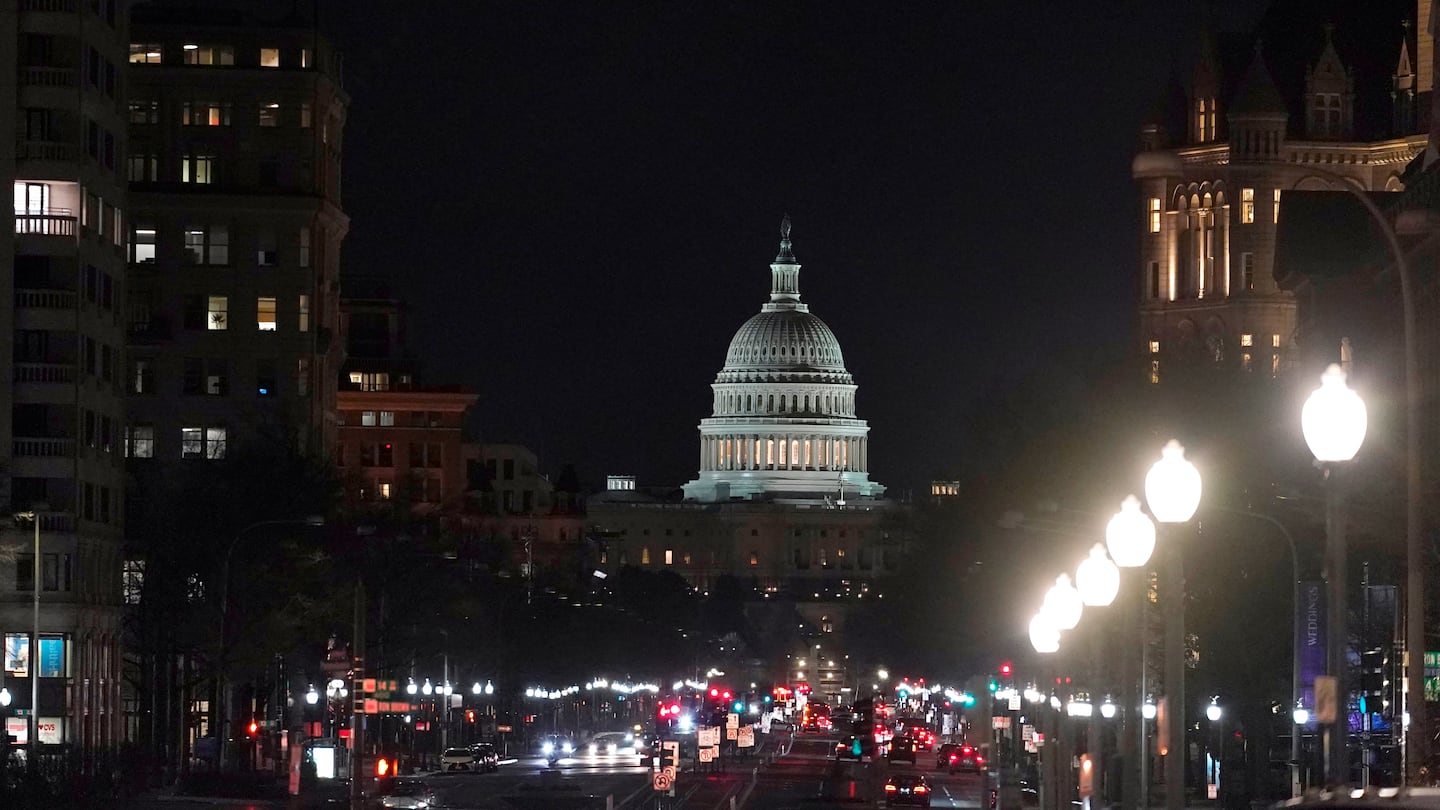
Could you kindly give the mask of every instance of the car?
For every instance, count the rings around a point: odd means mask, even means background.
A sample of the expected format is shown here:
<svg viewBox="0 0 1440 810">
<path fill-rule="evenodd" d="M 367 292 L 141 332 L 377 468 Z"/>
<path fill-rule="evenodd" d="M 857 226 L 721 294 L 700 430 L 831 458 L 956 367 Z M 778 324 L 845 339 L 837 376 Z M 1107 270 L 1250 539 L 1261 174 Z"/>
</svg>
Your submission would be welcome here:
<svg viewBox="0 0 1440 810">
<path fill-rule="evenodd" d="M 917 745 L 914 739 L 910 737 L 901 737 L 896 739 L 890 744 L 889 759 L 893 762 L 905 761 L 914 764 L 916 760 Z"/>
<path fill-rule="evenodd" d="M 419 778 L 397 778 L 381 798 L 380 806 L 384 808 L 394 808 L 398 810 L 425 810 L 436 806 L 437 798 L 433 791 Z"/>
<path fill-rule="evenodd" d="M 931 788 L 923 775 L 918 773 L 906 773 L 892 775 L 883 786 L 887 807 L 906 806 L 931 807 Z"/>
<path fill-rule="evenodd" d="M 469 746 L 471 752 L 479 769 L 485 772 L 493 772 L 498 770 L 500 757 L 493 744 L 489 743 L 476 743 Z"/>
<path fill-rule="evenodd" d="M 836 760 L 860 761 L 866 756 L 872 755 L 874 750 L 873 744 L 867 737 L 852 735 L 838 741 L 834 749 Z"/>
<path fill-rule="evenodd" d="M 634 734 L 630 732 L 602 732 L 594 736 L 586 747 L 586 753 L 592 758 L 633 758 L 640 754 Z"/>
<path fill-rule="evenodd" d="M 465 747 L 454 747 L 445 749 L 440 758 L 442 770 L 448 771 L 455 770 L 471 770 L 475 764 L 476 758 L 470 749 Z"/>
<path fill-rule="evenodd" d="M 568 758 L 574 755 L 575 748 L 573 743 L 567 738 L 560 735 L 550 735 L 543 739 L 540 748 L 540 753 L 547 758 Z"/>
<path fill-rule="evenodd" d="M 964 744 L 944 744 L 937 753 L 937 769 L 947 768 L 952 773 L 957 771 L 980 772 L 985 770 L 985 760 L 982 754 L 973 746 Z"/>
</svg>

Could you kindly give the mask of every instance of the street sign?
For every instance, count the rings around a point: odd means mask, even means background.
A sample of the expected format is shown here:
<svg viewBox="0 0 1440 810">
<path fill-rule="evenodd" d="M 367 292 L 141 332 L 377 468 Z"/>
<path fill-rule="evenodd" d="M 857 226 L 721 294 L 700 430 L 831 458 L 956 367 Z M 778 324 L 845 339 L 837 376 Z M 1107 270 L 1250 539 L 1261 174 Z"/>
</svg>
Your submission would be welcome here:
<svg viewBox="0 0 1440 810">
<path fill-rule="evenodd" d="M 664 775 L 672 784 L 676 780 L 677 770 L 676 766 L 671 765 L 667 765 L 660 770 L 660 774 Z"/>
<path fill-rule="evenodd" d="M 713 745 L 717 745 L 719 741 L 719 727 L 710 727 L 706 726 L 699 729 L 697 736 L 697 745 L 701 747 L 707 747 Z"/>
<path fill-rule="evenodd" d="M 712 762 L 712 755 L 710 747 L 701 747 L 698 751 L 700 763 L 707 763 Z"/>
<path fill-rule="evenodd" d="M 1338 715 L 1338 682 L 1335 676 L 1317 676 L 1314 682 L 1315 704 L 1315 720 L 1320 723 L 1334 723 Z"/>
<path fill-rule="evenodd" d="M 1017 692 L 1009 695 L 1008 704 L 1008 709 L 1013 712 L 1021 710 L 1021 695 Z"/>
<path fill-rule="evenodd" d="M 746 748 L 754 747 L 755 743 L 754 732 L 753 726 L 746 726 L 739 728 L 737 747 Z"/>
<path fill-rule="evenodd" d="M 738 727 L 731 727 L 727 726 L 726 731 L 726 741 L 736 741 L 738 738 Z"/>
<path fill-rule="evenodd" d="M 996 716 L 992 718 L 992 729 L 1007 729 L 1011 728 L 1011 718 L 1007 716 Z"/>
<path fill-rule="evenodd" d="M 739 722 L 739 715 L 735 713 L 728 713 L 726 717 L 726 728 L 738 728 Z"/>
<path fill-rule="evenodd" d="M 498 725 L 495 730 L 499 733 L 513 733 L 513 727 L 509 725 Z"/>
<path fill-rule="evenodd" d="M 655 791 L 666 791 L 670 789 L 673 781 L 671 776 L 663 772 L 653 774 L 652 786 Z"/>
<path fill-rule="evenodd" d="M 1022 740 L 1029 742 L 1033 742 L 1035 735 L 1035 726 L 1031 724 L 1026 724 L 1022 726 Z"/>
</svg>

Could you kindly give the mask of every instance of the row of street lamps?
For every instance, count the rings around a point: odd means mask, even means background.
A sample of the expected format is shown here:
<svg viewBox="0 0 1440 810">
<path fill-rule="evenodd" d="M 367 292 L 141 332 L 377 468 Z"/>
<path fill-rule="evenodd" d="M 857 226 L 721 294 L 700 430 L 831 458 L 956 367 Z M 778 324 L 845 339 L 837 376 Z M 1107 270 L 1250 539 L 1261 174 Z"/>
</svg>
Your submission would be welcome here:
<svg viewBox="0 0 1440 810">
<path fill-rule="evenodd" d="M 1112 605 L 1119 592 L 1122 568 L 1146 567 L 1156 547 L 1156 525 L 1189 523 L 1199 507 L 1202 485 L 1200 473 L 1184 456 L 1183 446 L 1171 439 L 1145 477 L 1145 497 L 1154 521 L 1142 512 L 1139 498 L 1127 495 L 1119 512 L 1107 523 L 1104 545 L 1096 544 L 1077 568 L 1073 586 L 1069 576 L 1062 573 L 1044 596 L 1041 606 L 1029 623 L 1030 640 L 1037 653 L 1047 654 L 1059 651 L 1061 633 L 1076 628 L 1086 608 Z M 1345 384 L 1345 371 L 1332 364 L 1322 376 L 1322 386 L 1308 397 L 1301 414 L 1302 431 L 1312 453 L 1325 470 L 1327 482 L 1327 549 L 1326 576 L 1329 587 L 1329 620 L 1327 628 L 1327 671 L 1335 679 L 1337 708 L 1326 707 L 1325 720 L 1331 724 L 1329 782 L 1348 782 L 1347 722 L 1343 673 L 1345 665 L 1345 546 L 1334 486 L 1329 482 L 1332 465 L 1352 460 L 1363 442 L 1367 419 L 1364 401 Z M 1170 543 L 1161 588 L 1165 598 L 1166 635 L 1165 702 L 1167 737 L 1161 748 L 1182 755 L 1165 757 L 1166 807 L 1175 810 L 1183 807 L 1183 753 L 1185 749 L 1184 652 L 1185 642 L 1180 548 Z M 1298 701 L 1299 671 L 1294 676 L 1293 719 L 1297 725 L 1309 722 L 1312 713 Z M 1142 724 L 1139 736 L 1143 761 L 1146 735 Z M 1206 711 L 1218 715 L 1220 707 L 1213 701 Z M 1299 738 L 1292 734 L 1292 759 L 1298 759 L 1294 752 Z"/>
</svg>

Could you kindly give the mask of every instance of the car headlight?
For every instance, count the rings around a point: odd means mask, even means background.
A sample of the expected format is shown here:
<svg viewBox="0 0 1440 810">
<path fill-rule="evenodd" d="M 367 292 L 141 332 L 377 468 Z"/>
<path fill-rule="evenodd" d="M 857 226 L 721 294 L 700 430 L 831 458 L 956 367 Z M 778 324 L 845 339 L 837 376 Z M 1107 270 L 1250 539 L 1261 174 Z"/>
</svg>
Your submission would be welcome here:
<svg viewBox="0 0 1440 810">
<path fill-rule="evenodd" d="M 549 742 L 545 742 L 542 747 L 543 753 L 548 754 L 552 753 L 554 751 L 554 747 L 553 743 Z"/>
<path fill-rule="evenodd" d="M 610 743 L 608 747 L 608 752 L 612 757 L 616 753 L 617 747 L 615 743 Z"/>
<path fill-rule="evenodd" d="M 592 756 L 596 755 L 597 751 L 597 746 L 591 743 L 588 747 L 588 753 Z"/>
<path fill-rule="evenodd" d="M 573 752 L 573 745 L 567 741 L 563 746 L 563 750 L 565 753 L 569 753 Z"/>
</svg>

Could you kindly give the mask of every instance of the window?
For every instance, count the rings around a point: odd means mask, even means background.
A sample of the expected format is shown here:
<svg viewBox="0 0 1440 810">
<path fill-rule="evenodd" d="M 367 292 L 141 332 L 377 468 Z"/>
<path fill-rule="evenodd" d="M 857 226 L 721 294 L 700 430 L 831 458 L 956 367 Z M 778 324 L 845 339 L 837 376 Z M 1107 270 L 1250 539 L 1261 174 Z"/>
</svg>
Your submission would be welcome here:
<svg viewBox="0 0 1440 810">
<path fill-rule="evenodd" d="M 674 564 L 674 553 L 672 549 L 664 549 L 664 564 L 669 566 Z"/>
<path fill-rule="evenodd" d="M 1252 224 L 1255 220 L 1255 192 L 1254 188 L 1242 188 L 1241 193 L 1241 203 L 1240 220 L 1242 224 Z"/>
<path fill-rule="evenodd" d="M 182 458 L 191 459 L 209 459 L 216 460 L 225 458 L 227 439 L 227 430 L 222 427 L 182 427 Z"/>
<path fill-rule="evenodd" d="M 311 53 L 309 48 L 302 48 L 300 52 L 300 68 L 307 68 L 311 67 Z"/>
<path fill-rule="evenodd" d="M 310 128 L 312 124 L 311 104 L 308 102 L 303 102 L 299 105 L 300 109 L 300 128 Z"/>
<path fill-rule="evenodd" d="M 1160 361 L 1154 358 L 1151 362 L 1150 380 L 1151 384 L 1158 384 L 1160 381 Z"/>
<path fill-rule="evenodd" d="M 1252 291 L 1255 289 L 1254 280 L 1254 254 L 1250 252 L 1241 253 L 1241 273 L 1242 289 L 1246 291 Z"/>
<path fill-rule="evenodd" d="M 1281 348 L 1281 340 L 1279 334 L 1271 334 L 1271 342 L 1272 348 L 1278 349 Z"/>
<path fill-rule="evenodd" d="M 299 267 L 304 268 L 310 267 L 311 259 L 311 231 L 307 228 L 302 228 L 299 233 L 299 257 L 298 261 Z"/>
<path fill-rule="evenodd" d="M 1149 288 L 1150 298 L 1157 299 L 1161 297 L 1161 288 L 1160 261 L 1151 261 L 1149 265 Z"/>
<path fill-rule="evenodd" d="M 310 323 L 310 296 L 305 294 L 299 295 L 298 306 L 298 331 L 303 332 L 308 332 Z"/>
<path fill-rule="evenodd" d="M 135 263 L 153 264 L 156 260 L 156 233 L 155 229 L 137 228 L 132 233 L 130 248 L 130 262 Z"/>
<path fill-rule="evenodd" d="M 276 299 L 272 297 L 258 297 L 257 302 L 257 326 L 260 331 L 277 331 L 276 312 Z"/>
<path fill-rule="evenodd" d="M 212 396 L 223 396 L 228 394 L 228 361 L 223 358 L 212 358 L 207 362 L 205 380 L 205 394 Z"/>
<path fill-rule="evenodd" d="M 391 411 L 379 411 L 379 422 L 380 426 L 394 426 L 395 422 L 395 412 Z"/>
<path fill-rule="evenodd" d="M 643 547 L 641 557 L 641 565 L 650 565 L 650 553 L 648 547 Z"/>
<path fill-rule="evenodd" d="M 280 50 L 277 48 L 265 48 L 261 47 L 259 54 L 259 64 L 262 67 L 277 68 L 280 66 Z"/>
<path fill-rule="evenodd" d="M 35 556 L 30 553 L 20 553 L 15 556 L 16 564 L 16 591 L 33 591 L 35 587 Z"/>
<path fill-rule="evenodd" d="M 1149 219 L 1149 233 L 1159 233 L 1161 229 L 1161 202 L 1160 198 L 1152 198 L 1149 199 L 1148 213 Z"/>
<path fill-rule="evenodd" d="M 752 550 L 749 555 L 749 565 L 753 567 L 758 566 L 759 560 L 757 551 Z"/>
<path fill-rule="evenodd" d="M 392 486 L 390 482 L 383 481 L 378 483 L 380 497 L 383 499 L 390 499 L 392 495 Z"/>
<path fill-rule="evenodd" d="M 228 264 L 228 229 L 223 226 L 211 226 L 203 228 L 190 228 L 185 231 L 185 248 L 190 259 L 194 264 L 223 265 Z"/>
<path fill-rule="evenodd" d="M 274 396 L 277 392 L 277 366 L 274 359 L 262 359 L 257 361 L 256 384 L 256 390 L 257 396 L 265 397 Z"/>
<path fill-rule="evenodd" d="M 129 63 L 134 64 L 161 64 L 162 47 L 158 44 L 131 43 L 129 47 Z"/>
<path fill-rule="evenodd" d="M 182 104 L 182 124 L 189 126 L 231 126 L 231 104 L 227 102 L 207 101 L 187 101 Z"/>
<path fill-rule="evenodd" d="M 276 238 L 273 230 L 263 229 L 257 234 L 257 266 L 274 266 L 278 264 L 278 251 Z"/>
<path fill-rule="evenodd" d="M 154 363 L 153 359 L 139 358 L 133 358 L 130 363 L 129 384 L 129 393 L 136 394 L 155 394 Z"/>
<path fill-rule="evenodd" d="M 128 103 L 128 122 L 132 124 L 153 124 L 158 123 L 158 117 L 159 108 L 158 101 L 152 100 L 144 100 L 142 101 L 132 101 Z"/>
<path fill-rule="evenodd" d="M 308 395 L 309 391 L 310 375 L 310 358 L 306 357 L 301 357 L 297 359 L 296 377 L 296 390 L 297 394 L 303 396 Z"/>
<path fill-rule="evenodd" d="M 351 383 L 359 386 L 361 391 L 389 391 L 389 374 L 382 372 L 350 372 L 349 379 Z"/>
<path fill-rule="evenodd" d="M 226 45 L 215 46 L 191 44 L 184 44 L 183 48 L 184 54 L 184 64 L 189 65 L 220 66 L 234 66 L 234 50 L 232 46 Z"/>
<path fill-rule="evenodd" d="M 222 331 L 228 329 L 228 296 L 207 296 L 207 330 L 214 331 Z"/>
<path fill-rule="evenodd" d="M 1240 345 L 1243 347 L 1249 347 L 1253 346 L 1253 335 L 1248 333 L 1240 335 Z"/>
<path fill-rule="evenodd" d="M 411 442 L 409 446 L 409 460 L 411 468 L 438 468 L 442 466 L 442 446 L 437 443 L 431 443 Z"/>
<path fill-rule="evenodd" d="M 1280 207 L 1281 193 L 1281 189 L 1275 189 L 1273 193 L 1273 221 L 1278 224 L 1278 219 Z"/>
<path fill-rule="evenodd" d="M 122 583 L 123 603 L 129 605 L 138 605 L 141 601 L 144 583 L 145 564 L 144 560 L 136 560 L 128 559 L 123 562 L 122 575 Z"/>
<path fill-rule="evenodd" d="M 125 428 L 125 454 L 127 458 L 153 458 L 154 452 L 154 427 L 150 425 L 132 425 Z"/>
<path fill-rule="evenodd" d="M 361 426 L 376 426 L 376 411 L 362 411 L 361 416 Z"/>
<path fill-rule="evenodd" d="M 158 181 L 158 157 L 152 154 L 130 155 L 127 159 L 127 176 L 129 181 L 133 183 L 149 183 Z"/>
<path fill-rule="evenodd" d="M 203 358 L 184 358 L 182 362 L 182 394 L 188 396 L 201 395 L 204 390 L 204 378 L 205 370 Z"/>
<path fill-rule="evenodd" d="M 19 678 L 28 678 L 30 669 L 29 636 L 22 633 L 9 633 L 4 636 L 4 671 L 7 676 Z M 17 559 L 17 570 L 16 590 L 33 590 L 33 557 L 30 557 L 29 569 L 22 568 L 22 560 Z M 21 572 L 26 570 L 30 571 L 24 580 L 22 588 Z M 19 555 L 25 557 L 30 555 Z"/>
<path fill-rule="evenodd" d="M 260 127 L 278 127 L 280 118 L 280 104 L 277 102 L 262 102 L 259 108 L 258 122 Z"/>
<path fill-rule="evenodd" d="M 1160 350 L 1160 340 L 1149 340 L 1149 352 L 1152 354 L 1158 354 Z"/>
<path fill-rule="evenodd" d="M 187 155 L 182 157 L 182 175 L 181 179 L 182 183 L 203 184 L 212 184 L 215 179 L 215 157 L 208 155 Z"/>
</svg>

